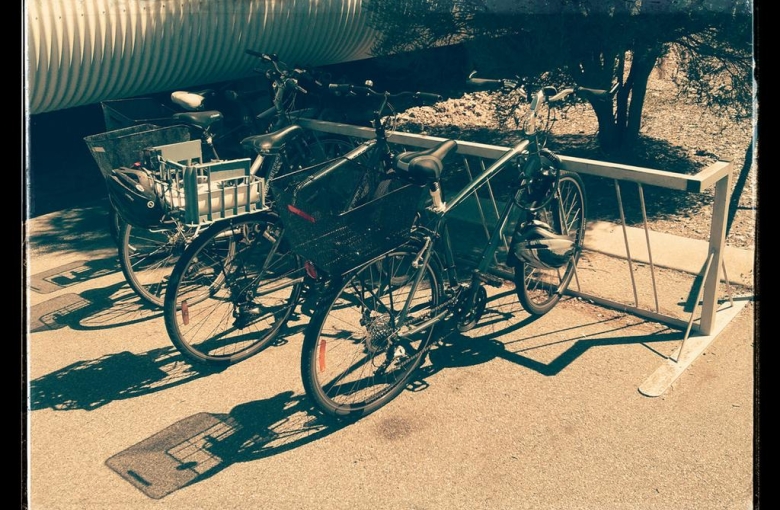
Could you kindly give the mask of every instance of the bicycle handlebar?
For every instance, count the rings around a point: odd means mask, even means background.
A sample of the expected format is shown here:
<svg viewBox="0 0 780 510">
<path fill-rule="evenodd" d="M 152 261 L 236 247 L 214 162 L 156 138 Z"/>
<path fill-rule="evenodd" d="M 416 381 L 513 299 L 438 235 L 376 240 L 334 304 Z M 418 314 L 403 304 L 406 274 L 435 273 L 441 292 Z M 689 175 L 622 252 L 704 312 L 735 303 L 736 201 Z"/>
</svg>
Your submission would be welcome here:
<svg viewBox="0 0 780 510">
<path fill-rule="evenodd" d="M 472 88 L 486 90 L 490 90 L 505 89 L 512 90 L 523 87 L 521 80 L 515 79 L 496 79 L 476 78 L 476 71 L 473 71 L 469 76 L 466 83 Z"/>
<path fill-rule="evenodd" d="M 583 87 L 576 85 L 573 87 L 567 87 L 559 92 L 555 87 L 551 86 L 542 87 L 541 91 L 546 99 L 550 103 L 557 103 L 563 101 L 572 94 L 594 101 L 601 101 L 610 100 L 619 88 L 619 84 L 615 83 L 609 90 L 596 89 Z M 524 80 L 512 79 L 495 79 L 475 78 L 476 70 L 469 75 L 466 84 L 474 88 L 485 89 L 505 89 L 512 90 L 525 87 Z"/>
<path fill-rule="evenodd" d="M 245 52 L 247 54 L 261 59 L 266 62 L 277 62 L 279 57 L 275 54 L 268 54 L 249 49 L 246 49 Z"/>
<path fill-rule="evenodd" d="M 411 97 L 415 99 L 425 100 L 435 102 L 443 100 L 442 96 L 438 94 L 428 93 L 416 91 L 406 91 L 395 93 L 383 92 L 385 93 L 378 92 L 369 87 L 363 86 L 359 86 L 348 84 L 330 84 L 328 88 L 331 92 L 338 93 L 351 93 L 356 94 L 360 93 L 379 98 L 390 98 Z"/>
<path fill-rule="evenodd" d="M 265 75 L 268 80 L 276 83 L 286 90 L 294 90 L 301 93 L 307 94 L 309 91 L 300 84 L 299 80 L 303 79 L 319 88 L 325 87 L 314 74 L 309 69 L 295 67 L 291 69 L 283 62 L 279 60 L 278 55 L 260 52 L 250 49 L 246 49 L 244 53 L 259 58 L 262 62 L 273 64 L 273 69 L 264 70 L 259 68 L 254 71 Z"/>
</svg>

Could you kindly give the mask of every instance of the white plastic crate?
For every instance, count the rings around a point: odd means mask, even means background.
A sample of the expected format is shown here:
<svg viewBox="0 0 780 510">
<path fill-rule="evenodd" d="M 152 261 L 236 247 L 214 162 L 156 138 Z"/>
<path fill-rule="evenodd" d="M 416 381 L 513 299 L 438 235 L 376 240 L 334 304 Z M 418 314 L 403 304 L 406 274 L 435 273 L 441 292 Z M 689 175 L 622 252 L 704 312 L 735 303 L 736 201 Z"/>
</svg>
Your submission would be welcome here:
<svg viewBox="0 0 780 510">
<path fill-rule="evenodd" d="M 160 185 L 165 205 L 172 210 L 179 210 L 183 212 L 183 222 L 190 226 L 203 225 L 225 218 L 262 210 L 265 206 L 265 179 L 250 175 L 251 159 L 245 158 L 203 163 L 200 142 L 198 140 L 155 147 L 152 155 L 159 160 Z"/>
</svg>

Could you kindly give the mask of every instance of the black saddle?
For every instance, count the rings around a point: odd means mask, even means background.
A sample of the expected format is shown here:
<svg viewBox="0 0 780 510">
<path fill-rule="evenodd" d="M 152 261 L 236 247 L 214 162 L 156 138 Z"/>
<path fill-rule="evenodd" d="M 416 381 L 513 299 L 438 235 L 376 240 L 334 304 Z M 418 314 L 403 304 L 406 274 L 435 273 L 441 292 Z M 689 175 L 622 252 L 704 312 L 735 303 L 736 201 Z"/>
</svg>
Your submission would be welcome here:
<svg viewBox="0 0 780 510">
<path fill-rule="evenodd" d="M 446 140 L 429 149 L 418 151 L 410 151 L 401 153 L 394 158 L 393 165 L 399 177 L 414 184 L 421 185 L 429 185 L 439 181 L 443 168 L 443 164 L 442 160 L 452 151 L 457 148 L 457 142 L 453 140 Z"/>
<path fill-rule="evenodd" d="M 212 125 L 222 120 L 223 116 L 221 112 L 214 110 L 209 111 L 195 112 L 187 112 L 177 113 L 173 115 L 174 120 L 182 121 L 188 124 L 200 127 L 202 129 L 206 130 Z"/>
<path fill-rule="evenodd" d="M 272 152 L 280 149 L 290 140 L 298 136 L 303 132 L 303 128 L 297 125 L 291 125 L 271 133 L 260 135 L 250 136 L 241 141 L 242 146 L 248 149 L 258 152 Z"/>
</svg>

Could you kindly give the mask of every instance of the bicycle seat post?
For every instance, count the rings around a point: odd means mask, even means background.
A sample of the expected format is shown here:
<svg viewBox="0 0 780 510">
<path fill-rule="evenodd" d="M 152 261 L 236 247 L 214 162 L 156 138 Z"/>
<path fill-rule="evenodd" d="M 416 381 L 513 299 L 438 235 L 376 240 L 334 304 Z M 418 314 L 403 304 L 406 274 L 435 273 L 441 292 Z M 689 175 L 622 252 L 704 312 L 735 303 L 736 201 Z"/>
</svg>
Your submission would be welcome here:
<svg viewBox="0 0 780 510">
<path fill-rule="evenodd" d="M 213 141 L 214 137 L 209 126 L 203 128 L 201 134 L 201 141 L 203 146 L 207 147 L 211 154 L 212 161 L 218 161 L 222 159 L 219 156 Z"/>
</svg>

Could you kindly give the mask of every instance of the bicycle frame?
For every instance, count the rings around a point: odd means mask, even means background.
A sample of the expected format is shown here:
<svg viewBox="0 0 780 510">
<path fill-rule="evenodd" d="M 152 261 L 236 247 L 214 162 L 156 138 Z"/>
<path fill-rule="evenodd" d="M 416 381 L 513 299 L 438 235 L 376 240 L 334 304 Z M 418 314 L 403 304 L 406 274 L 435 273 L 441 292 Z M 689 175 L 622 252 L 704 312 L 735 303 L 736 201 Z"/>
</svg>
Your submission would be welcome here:
<svg viewBox="0 0 780 510">
<path fill-rule="evenodd" d="M 458 289 L 461 285 L 457 277 L 455 257 L 452 248 L 447 223 L 448 216 L 451 211 L 488 182 L 494 176 L 506 168 L 513 159 L 526 153 L 531 142 L 527 140 L 522 140 L 482 172 L 439 209 L 428 208 L 436 217 L 430 235 L 424 236 L 424 245 L 414 264 L 425 266 L 434 252 L 434 246 L 441 243 L 447 276 L 447 286 L 451 289 Z M 479 261 L 472 273 L 471 281 L 467 288 L 469 293 L 467 297 L 469 303 L 473 304 L 481 280 L 480 276 L 486 273 L 502 239 L 501 235 L 512 212 L 518 206 L 515 200 L 509 200 L 506 205 L 481 253 Z M 421 270 L 417 275 L 404 305 L 396 320 L 398 325 L 403 325 L 423 274 Z M 404 332 L 408 335 L 412 335 L 429 327 L 442 320 L 451 313 L 445 306 L 438 314 Z M 437 242 L 436 237 L 440 237 Z"/>
<path fill-rule="evenodd" d="M 511 160 L 519 156 L 526 157 L 526 163 L 531 157 L 540 158 L 544 152 L 553 157 L 543 146 L 539 139 L 538 120 L 538 108 L 545 103 L 552 104 L 559 103 L 569 96 L 578 92 L 591 97 L 611 96 L 616 91 L 615 86 L 609 91 L 597 91 L 593 89 L 571 88 L 558 92 L 553 87 L 545 87 L 533 94 L 525 132 L 527 137 L 513 147 L 469 183 L 456 193 L 454 197 L 442 206 L 428 209 L 437 216 L 430 235 L 424 237 L 426 243 L 415 261 L 424 267 L 429 261 L 434 251 L 433 246 L 435 241 L 442 246 L 447 277 L 447 287 L 451 290 L 457 290 L 462 288 L 456 272 L 456 264 L 446 223 L 448 214 L 509 164 Z M 478 291 L 496 253 L 506 224 L 514 209 L 519 206 L 522 189 L 518 188 L 513 200 L 508 201 L 489 237 L 482 251 L 476 267 L 472 272 L 470 283 L 466 288 L 465 303 L 469 309 L 475 305 Z M 410 335 L 423 330 L 442 320 L 450 314 L 448 307 L 444 307 L 436 315 L 408 330 L 405 334 Z M 398 325 L 403 325 L 422 276 L 421 270 L 412 286 L 408 297 L 396 320 Z M 543 202 L 534 209 L 528 209 L 527 213 L 543 207 L 553 198 L 552 193 Z M 557 176 L 553 194 L 558 193 Z M 460 298 L 457 294 L 451 299 Z"/>
</svg>

